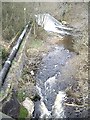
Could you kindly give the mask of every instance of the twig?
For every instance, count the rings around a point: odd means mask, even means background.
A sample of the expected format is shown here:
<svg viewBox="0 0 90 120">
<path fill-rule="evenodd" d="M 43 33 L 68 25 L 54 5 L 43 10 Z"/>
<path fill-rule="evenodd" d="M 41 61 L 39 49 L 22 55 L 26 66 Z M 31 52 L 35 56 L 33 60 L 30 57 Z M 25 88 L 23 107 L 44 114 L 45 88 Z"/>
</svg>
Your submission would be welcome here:
<svg viewBox="0 0 90 120">
<path fill-rule="evenodd" d="M 73 103 L 74 104 L 64 103 L 66 106 L 78 107 L 85 107 L 86 106 L 87 108 L 88 104 L 80 105 L 75 104 Z"/>
</svg>

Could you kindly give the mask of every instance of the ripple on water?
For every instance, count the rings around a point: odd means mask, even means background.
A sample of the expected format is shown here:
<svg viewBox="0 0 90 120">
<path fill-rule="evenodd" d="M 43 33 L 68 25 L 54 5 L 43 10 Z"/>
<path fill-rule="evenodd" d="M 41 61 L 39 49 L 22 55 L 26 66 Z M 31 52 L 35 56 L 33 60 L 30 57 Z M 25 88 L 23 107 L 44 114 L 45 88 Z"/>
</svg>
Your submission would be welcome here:
<svg viewBox="0 0 90 120">
<path fill-rule="evenodd" d="M 65 90 L 69 84 L 71 84 L 74 82 L 71 82 L 72 80 L 71 81 L 69 80 L 70 82 L 66 82 L 66 80 L 64 80 L 61 82 L 60 82 L 61 80 L 59 79 L 65 79 L 62 76 L 62 70 L 66 64 L 68 60 L 74 56 L 75 56 L 75 53 L 73 52 L 69 52 L 69 50 L 67 50 L 62 46 L 54 46 L 56 47 L 45 56 L 43 58 L 41 62 L 41 64 L 39 70 L 37 72 L 36 78 L 38 86 L 41 88 L 42 95 L 44 99 L 43 99 L 49 111 L 50 109 L 51 111 L 53 104 L 54 106 L 54 103 L 56 96 L 58 92 L 58 91 L 63 90 Z M 69 79 L 71 78 L 67 78 Z"/>
</svg>

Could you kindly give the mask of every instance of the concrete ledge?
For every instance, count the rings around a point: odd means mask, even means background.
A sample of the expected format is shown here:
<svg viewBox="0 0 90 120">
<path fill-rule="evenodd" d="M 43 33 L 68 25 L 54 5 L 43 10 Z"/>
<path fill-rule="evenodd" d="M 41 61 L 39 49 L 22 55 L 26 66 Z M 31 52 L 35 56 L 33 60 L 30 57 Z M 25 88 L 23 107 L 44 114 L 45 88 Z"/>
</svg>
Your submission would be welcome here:
<svg viewBox="0 0 90 120">
<path fill-rule="evenodd" d="M 0 113 L 0 120 L 14 120 L 14 119 L 1 112 Z"/>
</svg>

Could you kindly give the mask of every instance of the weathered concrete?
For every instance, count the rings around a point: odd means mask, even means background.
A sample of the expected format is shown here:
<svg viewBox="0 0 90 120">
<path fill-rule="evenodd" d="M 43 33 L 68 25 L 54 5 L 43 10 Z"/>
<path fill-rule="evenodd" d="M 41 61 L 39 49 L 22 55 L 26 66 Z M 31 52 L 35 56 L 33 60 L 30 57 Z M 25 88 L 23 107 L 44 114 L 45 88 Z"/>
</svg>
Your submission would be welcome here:
<svg viewBox="0 0 90 120">
<path fill-rule="evenodd" d="M 0 120 L 2 120 L 2 118 L 5 119 L 14 120 L 14 119 L 10 117 L 5 114 L 4 115 L 1 111 L 0 114 Z"/>
</svg>

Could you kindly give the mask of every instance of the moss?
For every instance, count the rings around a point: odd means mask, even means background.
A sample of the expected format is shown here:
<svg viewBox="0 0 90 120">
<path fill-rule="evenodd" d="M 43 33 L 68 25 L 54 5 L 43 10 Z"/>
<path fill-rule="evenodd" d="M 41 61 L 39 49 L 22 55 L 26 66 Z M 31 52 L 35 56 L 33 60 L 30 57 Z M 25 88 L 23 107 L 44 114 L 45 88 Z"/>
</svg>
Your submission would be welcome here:
<svg viewBox="0 0 90 120">
<path fill-rule="evenodd" d="M 31 48 L 38 48 L 42 46 L 43 44 L 43 42 L 41 40 L 37 39 L 33 40 L 31 42 Z"/>
<path fill-rule="evenodd" d="M 9 52 L 4 49 L 6 48 L 2 48 L 2 64 L 4 64 L 4 63 L 7 58 L 9 54 Z"/>
<path fill-rule="evenodd" d="M 5 93 L 2 89 L 0 92 L 0 98 L 2 98 L 5 94 Z"/>
<path fill-rule="evenodd" d="M 5 49 L 4 47 L 2 50 L 2 59 L 5 59 L 7 57 L 8 53 Z"/>
<path fill-rule="evenodd" d="M 21 106 L 20 109 L 19 116 L 18 120 L 22 120 L 23 117 L 23 120 L 28 116 L 28 112 L 26 108 L 23 106 Z"/>
<path fill-rule="evenodd" d="M 18 92 L 17 97 L 20 102 L 24 101 L 26 97 L 26 95 L 23 91 L 19 91 L 21 92 Z"/>
</svg>

